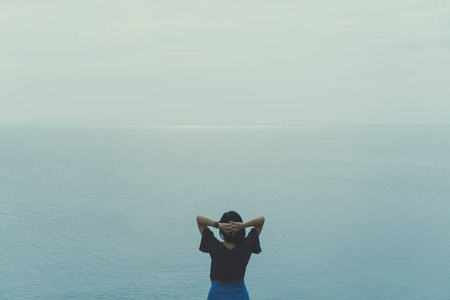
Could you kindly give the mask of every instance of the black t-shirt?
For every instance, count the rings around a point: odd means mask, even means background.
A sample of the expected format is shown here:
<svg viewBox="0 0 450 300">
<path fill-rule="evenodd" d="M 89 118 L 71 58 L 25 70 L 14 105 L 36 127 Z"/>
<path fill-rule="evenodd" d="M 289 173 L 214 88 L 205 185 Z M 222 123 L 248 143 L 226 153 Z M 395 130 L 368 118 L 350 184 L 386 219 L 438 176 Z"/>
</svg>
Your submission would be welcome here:
<svg viewBox="0 0 450 300">
<path fill-rule="evenodd" d="M 258 232 L 256 229 L 252 228 L 248 235 L 241 244 L 236 244 L 232 250 L 228 249 L 225 245 L 216 238 L 211 230 L 207 226 L 203 232 L 200 247 L 200 251 L 211 254 L 211 266 L 210 277 L 212 281 L 216 280 L 223 281 L 232 281 L 242 279 L 244 278 L 246 267 L 249 261 L 251 254 L 253 253 L 257 254 L 261 252 Z"/>
</svg>

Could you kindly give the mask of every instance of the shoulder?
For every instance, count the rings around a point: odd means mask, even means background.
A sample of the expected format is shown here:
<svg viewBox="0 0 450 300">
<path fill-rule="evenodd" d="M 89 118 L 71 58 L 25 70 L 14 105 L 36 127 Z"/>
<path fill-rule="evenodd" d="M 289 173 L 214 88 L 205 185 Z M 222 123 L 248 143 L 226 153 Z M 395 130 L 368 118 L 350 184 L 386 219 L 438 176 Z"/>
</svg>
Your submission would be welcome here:
<svg viewBox="0 0 450 300">
<path fill-rule="evenodd" d="M 251 237 L 250 236 L 259 238 L 259 233 L 257 229 L 253 228 L 252 228 L 247 236 L 247 237 Z"/>
<path fill-rule="evenodd" d="M 202 236 L 207 235 L 214 235 L 212 231 L 207 227 L 205 227 L 203 231 Z"/>
<path fill-rule="evenodd" d="M 257 229 L 253 228 L 252 228 L 246 238 L 245 243 L 251 253 L 253 253 L 257 254 L 261 252 L 260 242 L 259 237 L 259 233 Z"/>
<path fill-rule="evenodd" d="M 214 231 L 211 231 L 207 226 L 203 231 L 202 235 L 202 239 L 207 239 L 207 240 L 211 239 L 213 240 L 217 240 L 217 238 L 215 238 L 215 236 L 213 232 Z"/>
<path fill-rule="evenodd" d="M 246 241 L 251 242 L 259 242 L 259 232 L 254 228 L 252 228 L 245 239 Z"/>
<path fill-rule="evenodd" d="M 216 245 L 221 242 L 220 241 L 216 239 L 212 231 L 207 227 L 203 230 L 202 237 L 199 250 L 200 249 L 203 252 L 210 252 L 218 246 Z"/>
</svg>

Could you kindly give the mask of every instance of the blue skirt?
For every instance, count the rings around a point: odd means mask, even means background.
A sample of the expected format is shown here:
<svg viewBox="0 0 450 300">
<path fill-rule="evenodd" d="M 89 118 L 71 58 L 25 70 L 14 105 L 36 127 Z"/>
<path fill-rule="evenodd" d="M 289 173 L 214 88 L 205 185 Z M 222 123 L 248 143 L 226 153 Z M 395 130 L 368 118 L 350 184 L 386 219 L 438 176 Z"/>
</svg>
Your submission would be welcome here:
<svg viewBox="0 0 450 300">
<path fill-rule="evenodd" d="M 226 300 L 230 299 L 237 300 L 249 300 L 249 295 L 244 282 L 244 279 L 234 281 L 230 282 L 214 281 L 211 282 L 211 287 L 208 296 L 207 300 Z"/>
</svg>

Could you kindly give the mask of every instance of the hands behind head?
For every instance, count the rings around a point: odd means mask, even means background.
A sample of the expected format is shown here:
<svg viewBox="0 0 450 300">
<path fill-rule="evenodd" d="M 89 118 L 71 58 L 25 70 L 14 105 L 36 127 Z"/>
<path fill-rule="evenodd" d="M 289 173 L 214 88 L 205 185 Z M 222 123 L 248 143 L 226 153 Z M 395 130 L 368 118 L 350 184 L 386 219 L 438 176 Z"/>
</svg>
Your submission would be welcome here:
<svg viewBox="0 0 450 300">
<path fill-rule="evenodd" d="M 219 223 L 219 229 L 220 229 L 224 232 L 229 235 L 235 235 L 233 234 L 245 228 L 242 222 L 235 222 L 231 221 L 228 223 Z"/>
</svg>

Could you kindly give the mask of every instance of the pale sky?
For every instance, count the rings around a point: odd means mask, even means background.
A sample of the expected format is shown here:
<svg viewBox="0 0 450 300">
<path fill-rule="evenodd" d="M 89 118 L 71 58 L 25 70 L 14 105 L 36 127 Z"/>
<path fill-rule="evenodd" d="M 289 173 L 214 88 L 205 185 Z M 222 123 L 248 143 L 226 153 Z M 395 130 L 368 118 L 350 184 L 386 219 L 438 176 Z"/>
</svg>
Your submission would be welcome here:
<svg viewBox="0 0 450 300">
<path fill-rule="evenodd" d="M 63 0 L 0 0 L 0 122 L 32 122 L 176 124 L 229 124 L 390 123 L 450 124 L 450 0 L 380 0 L 376 1 L 332 0 L 301 1 L 289 0 L 228 0 L 224 1 L 148 0 Z"/>
</svg>

